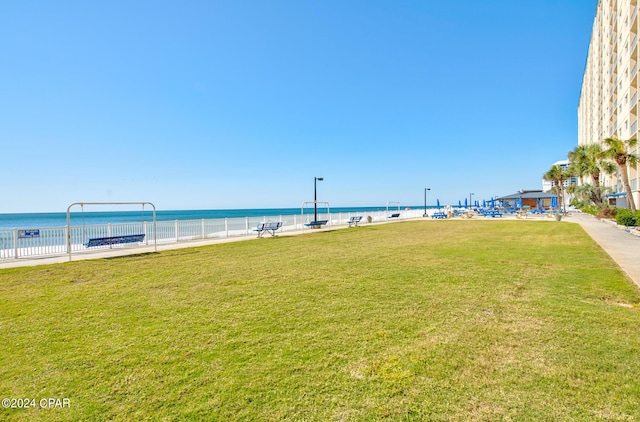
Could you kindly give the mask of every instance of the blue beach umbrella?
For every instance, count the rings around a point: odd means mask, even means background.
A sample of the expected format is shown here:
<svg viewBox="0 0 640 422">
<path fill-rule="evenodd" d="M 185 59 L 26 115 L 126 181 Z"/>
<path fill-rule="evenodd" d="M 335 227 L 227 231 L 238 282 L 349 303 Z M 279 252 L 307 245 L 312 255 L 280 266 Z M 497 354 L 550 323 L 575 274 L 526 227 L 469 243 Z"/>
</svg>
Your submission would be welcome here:
<svg viewBox="0 0 640 422">
<path fill-rule="evenodd" d="M 518 208 L 522 208 L 522 196 L 520 196 L 518 200 Z"/>
<path fill-rule="evenodd" d="M 440 202 L 438 198 L 437 200 L 437 205 L 438 211 L 440 208 Z"/>
<path fill-rule="evenodd" d="M 475 207 L 479 207 L 479 201 L 477 200 L 475 200 Z"/>
<path fill-rule="evenodd" d="M 486 200 L 483 199 L 483 208 L 486 208 Z"/>
<path fill-rule="evenodd" d="M 495 208 L 495 199 L 493 196 L 491 199 L 490 206 L 491 208 Z"/>
<path fill-rule="evenodd" d="M 462 208 L 462 205 L 460 199 L 458 202 L 458 207 L 461 208 Z"/>
<path fill-rule="evenodd" d="M 558 200 L 556 196 L 552 196 L 554 197 L 551 197 L 551 208 L 557 208 L 558 206 Z"/>
<path fill-rule="evenodd" d="M 465 203 L 464 201 L 465 205 L 465 208 L 469 207 L 468 206 L 468 202 L 466 197 L 465 199 Z"/>
</svg>

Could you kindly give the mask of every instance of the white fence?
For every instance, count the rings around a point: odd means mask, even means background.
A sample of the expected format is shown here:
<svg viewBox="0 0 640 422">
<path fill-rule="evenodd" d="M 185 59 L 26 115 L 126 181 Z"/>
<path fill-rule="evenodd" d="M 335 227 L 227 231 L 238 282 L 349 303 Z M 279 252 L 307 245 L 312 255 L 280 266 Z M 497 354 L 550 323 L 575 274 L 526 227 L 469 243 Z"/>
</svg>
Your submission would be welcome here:
<svg viewBox="0 0 640 422">
<path fill-rule="evenodd" d="M 260 222 L 279 221 L 283 222 L 281 231 L 287 232 L 311 230 L 303 225 L 313 216 L 306 215 L 294 215 L 254 217 L 215 219 L 156 221 L 156 233 L 153 233 L 153 223 L 149 222 L 70 226 L 71 252 L 86 252 L 114 248 L 128 248 L 153 245 L 155 239 L 159 245 L 196 240 L 246 236 L 254 234 L 253 230 Z M 57 255 L 69 253 L 67 246 L 67 226 L 37 229 L 37 235 L 30 233 L 25 235 L 24 230 L 14 229 L 0 229 L 0 259 L 22 258 Z M 423 210 L 414 209 L 398 211 L 373 211 L 342 213 L 318 214 L 318 220 L 328 220 L 328 227 L 346 225 L 351 216 L 363 216 L 361 224 L 366 224 L 371 216 L 371 222 L 387 222 L 390 214 L 400 212 L 400 220 L 422 217 Z M 105 237 L 135 235 L 145 233 L 145 239 L 143 243 L 100 246 L 87 248 L 85 244 L 91 239 Z"/>
</svg>

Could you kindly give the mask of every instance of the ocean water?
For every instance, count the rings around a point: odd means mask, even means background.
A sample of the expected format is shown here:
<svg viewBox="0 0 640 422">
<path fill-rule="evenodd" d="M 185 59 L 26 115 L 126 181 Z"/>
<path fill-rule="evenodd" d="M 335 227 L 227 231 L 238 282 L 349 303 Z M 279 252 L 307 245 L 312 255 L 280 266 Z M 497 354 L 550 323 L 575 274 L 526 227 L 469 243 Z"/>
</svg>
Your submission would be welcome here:
<svg viewBox="0 0 640 422">
<path fill-rule="evenodd" d="M 301 208 L 266 208 L 264 209 L 234 209 L 212 210 L 160 210 L 156 212 L 156 221 L 189 220 L 254 217 L 297 215 L 301 214 Z M 70 222 L 72 226 L 125 223 L 132 222 L 153 221 L 153 212 L 145 208 L 145 211 L 74 212 L 70 213 Z M 64 211 L 55 213 L 22 213 L 0 214 L 0 229 L 31 229 L 49 227 L 59 227 L 67 225 L 67 215 Z M 380 207 L 350 207 L 330 208 L 331 213 L 365 213 L 369 211 L 386 211 L 385 205 Z M 304 209 L 305 216 L 313 212 L 313 207 Z M 326 213 L 327 209 L 323 207 L 317 207 L 319 213 Z M 410 206 L 411 209 L 423 209 L 425 206 Z M 390 210 L 396 210 L 398 206 L 390 207 Z M 429 209 L 436 208 L 429 205 Z M 405 205 L 401 209 L 406 209 Z"/>
</svg>

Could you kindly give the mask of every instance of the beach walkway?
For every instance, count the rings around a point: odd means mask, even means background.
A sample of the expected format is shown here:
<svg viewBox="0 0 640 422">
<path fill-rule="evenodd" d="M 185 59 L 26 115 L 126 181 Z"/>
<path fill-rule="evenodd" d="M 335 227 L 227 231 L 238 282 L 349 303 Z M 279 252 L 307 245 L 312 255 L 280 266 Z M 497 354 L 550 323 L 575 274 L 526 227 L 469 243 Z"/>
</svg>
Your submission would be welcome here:
<svg viewBox="0 0 640 422">
<path fill-rule="evenodd" d="M 154 253 L 154 245 L 141 247 L 127 248 L 104 249 L 99 251 L 84 252 L 73 252 L 72 261 L 117 257 L 148 253 Z M 23 257 L 16 259 L 8 259 L 0 262 L 0 269 L 60 263 L 69 262 L 69 254 L 59 254 L 51 256 L 43 256 Z M 187 248 L 222 243 L 233 242 L 254 239 L 257 237 L 253 235 L 231 237 L 227 238 L 215 238 L 177 243 L 157 244 L 157 251 Z M 278 234 L 282 236 L 296 233 L 297 232 Z"/>
<path fill-rule="evenodd" d="M 640 287 L 640 236 L 633 235 L 614 225 L 604 221 L 599 220 L 590 215 L 577 212 L 564 218 L 565 221 L 578 223 L 611 257 L 623 270 L 631 279 L 634 283 Z"/>
</svg>

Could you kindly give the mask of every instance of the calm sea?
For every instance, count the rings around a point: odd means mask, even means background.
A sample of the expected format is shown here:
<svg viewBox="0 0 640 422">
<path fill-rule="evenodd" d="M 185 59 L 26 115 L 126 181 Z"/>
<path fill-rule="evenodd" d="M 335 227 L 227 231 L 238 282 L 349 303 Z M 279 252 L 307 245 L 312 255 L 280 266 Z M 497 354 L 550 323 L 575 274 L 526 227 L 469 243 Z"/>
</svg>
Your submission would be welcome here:
<svg viewBox="0 0 640 422">
<path fill-rule="evenodd" d="M 172 220 L 191 220 L 250 217 L 297 215 L 301 213 L 301 208 L 273 208 L 271 209 L 238 209 L 216 210 L 185 210 L 157 211 L 156 216 L 157 221 Z M 22 229 L 67 226 L 67 216 L 65 212 L 60 213 L 26 213 L 0 214 L 0 228 L 17 228 Z M 72 212 L 70 216 L 71 225 L 85 225 L 149 221 L 153 220 L 151 211 L 146 210 L 137 212 L 133 211 L 107 212 Z M 331 208 L 331 213 L 363 213 L 369 211 L 384 211 L 387 207 L 342 207 L 340 208 Z M 326 213 L 326 208 L 318 207 L 318 213 Z M 305 215 L 313 212 L 313 208 L 305 208 Z M 411 206 L 411 209 L 424 208 L 419 206 Z"/>
</svg>

